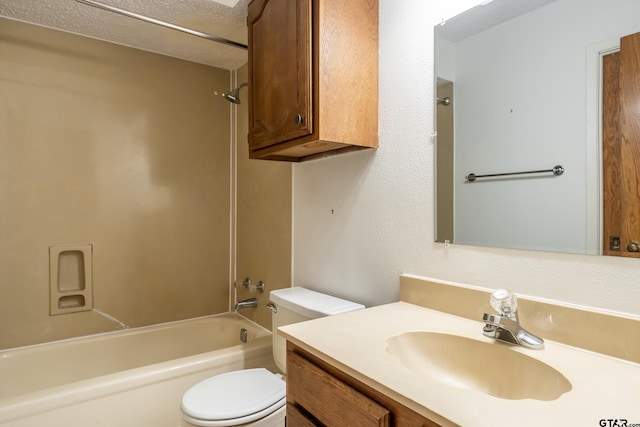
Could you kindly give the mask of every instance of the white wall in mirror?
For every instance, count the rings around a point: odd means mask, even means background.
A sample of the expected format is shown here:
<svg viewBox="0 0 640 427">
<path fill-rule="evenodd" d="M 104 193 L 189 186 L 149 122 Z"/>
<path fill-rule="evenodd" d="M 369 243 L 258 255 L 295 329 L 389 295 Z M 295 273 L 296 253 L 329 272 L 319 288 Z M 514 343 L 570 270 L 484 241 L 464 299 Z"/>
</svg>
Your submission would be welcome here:
<svg viewBox="0 0 640 427">
<path fill-rule="evenodd" d="M 597 92 L 597 81 L 587 81 L 587 66 L 598 52 L 590 47 L 639 31 L 640 2 L 629 0 L 560 0 L 455 43 L 436 38 L 436 76 L 454 82 L 455 148 L 454 184 L 455 204 L 455 243 L 464 244 L 594 254 L 600 254 L 599 211 L 599 185 L 588 185 L 588 175 L 598 175 L 597 121 L 590 118 L 585 108 L 596 109 L 595 98 L 587 101 L 588 91 Z M 525 178 L 466 181 L 465 176 L 472 172 L 477 174 L 548 169 L 561 164 L 567 171 L 559 177 L 548 174 Z"/>
<path fill-rule="evenodd" d="M 293 282 L 370 305 L 383 304 L 397 299 L 399 274 L 409 273 L 493 288 L 508 287 L 518 293 L 640 316 L 640 264 L 638 260 L 461 245 L 446 246 L 433 240 L 435 218 L 434 207 L 434 145 L 432 141 L 434 104 L 433 26 L 480 2 L 463 0 L 380 0 L 379 97 L 379 148 L 375 151 L 363 151 L 306 163 L 293 165 L 294 231 Z"/>
</svg>

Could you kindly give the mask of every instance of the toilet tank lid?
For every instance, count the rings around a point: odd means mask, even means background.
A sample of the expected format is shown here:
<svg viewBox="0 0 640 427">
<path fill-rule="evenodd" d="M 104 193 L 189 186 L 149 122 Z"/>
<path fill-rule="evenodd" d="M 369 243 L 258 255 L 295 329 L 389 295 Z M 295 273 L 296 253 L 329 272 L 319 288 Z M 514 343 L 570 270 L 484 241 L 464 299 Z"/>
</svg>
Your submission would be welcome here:
<svg viewBox="0 0 640 427">
<path fill-rule="evenodd" d="M 321 317 L 339 314 L 357 310 L 364 309 L 364 305 L 325 294 L 301 287 L 293 287 L 270 291 L 270 300 L 277 305 L 311 318 Z"/>
</svg>

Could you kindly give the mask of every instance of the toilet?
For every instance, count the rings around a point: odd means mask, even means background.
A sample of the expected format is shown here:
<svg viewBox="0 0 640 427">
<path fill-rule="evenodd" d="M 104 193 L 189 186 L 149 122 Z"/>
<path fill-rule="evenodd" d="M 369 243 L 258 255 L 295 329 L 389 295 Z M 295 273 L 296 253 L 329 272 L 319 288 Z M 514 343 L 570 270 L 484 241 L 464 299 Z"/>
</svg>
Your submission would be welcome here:
<svg viewBox="0 0 640 427">
<path fill-rule="evenodd" d="M 285 382 L 281 374 L 271 372 L 263 368 L 234 371 L 214 376 L 195 385 L 185 392 L 182 401 L 182 427 L 196 426 L 207 427 L 238 426 L 265 427 L 284 427 L 286 409 Z M 363 309 L 363 305 L 317 292 L 301 287 L 294 287 L 270 291 L 270 300 L 275 305 L 272 316 L 273 357 L 276 365 L 284 374 L 286 367 L 286 340 L 277 333 L 278 327 L 303 321 Z"/>
</svg>

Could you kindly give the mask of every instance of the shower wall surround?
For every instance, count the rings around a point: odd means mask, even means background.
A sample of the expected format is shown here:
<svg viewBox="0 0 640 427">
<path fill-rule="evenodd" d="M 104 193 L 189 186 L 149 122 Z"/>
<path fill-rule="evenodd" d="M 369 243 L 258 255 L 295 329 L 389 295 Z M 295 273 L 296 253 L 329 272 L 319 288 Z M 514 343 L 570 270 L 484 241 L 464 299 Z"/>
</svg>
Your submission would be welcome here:
<svg viewBox="0 0 640 427">
<path fill-rule="evenodd" d="M 269 300 L 269 292 L 276 289 L 286 288 L 292 286 L 292 164 L 288 162 L 267 161 L 249 158 L 248 133 L 248 102 L 244 101 L 236 107 L 237 117 L 237 149 L 236 153 L 237 177 L 237 216 L 236 274 L 239 280 L 250 277 L 254 284 L 263 279 L 266 289 L 264 293 L 252 292 L 238 285 L 237 292 L 238 300 L 255 297 L 259 300 L 259 308 L 252 310 L 243 310 L 242 314 L 271 330 L 272 312 L 265 307 Z M 237 70 L 236 75 L 237 83 L 248 81 L 248 68 L 246 65 Z"/>
<path fill-rule="evenodd" d="M 116 329 L 126 325 L 132 327 L 227 311 L 229 306 L 230 104 L 214 93 L 229 88 L 230 72 L 14 21 L 0 20 L 0 308 L 0 349 Z M 49 247 L 92 245 L 92 310 L 50 316 Z"/>
</svg>

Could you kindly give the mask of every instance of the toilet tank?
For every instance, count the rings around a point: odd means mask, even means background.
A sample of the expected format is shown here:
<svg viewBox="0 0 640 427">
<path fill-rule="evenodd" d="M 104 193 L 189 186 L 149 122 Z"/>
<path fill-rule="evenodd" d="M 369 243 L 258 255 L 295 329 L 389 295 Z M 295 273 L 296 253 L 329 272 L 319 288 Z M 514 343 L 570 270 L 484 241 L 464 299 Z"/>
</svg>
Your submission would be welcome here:
<svg viewBox="0 0 640 427">
<path fill-rule="evenodd" d="M 300 287 L 294 287 L 270 291 L 270 299 L 277 309 L 272 316 L 273 348 L 273 354 L 276 365 L 282 372 L 286 372 L 286 340 L 276 332 L 278 327 L 313 319 L 363 309 L 364 305 Z"/>
</svg>

